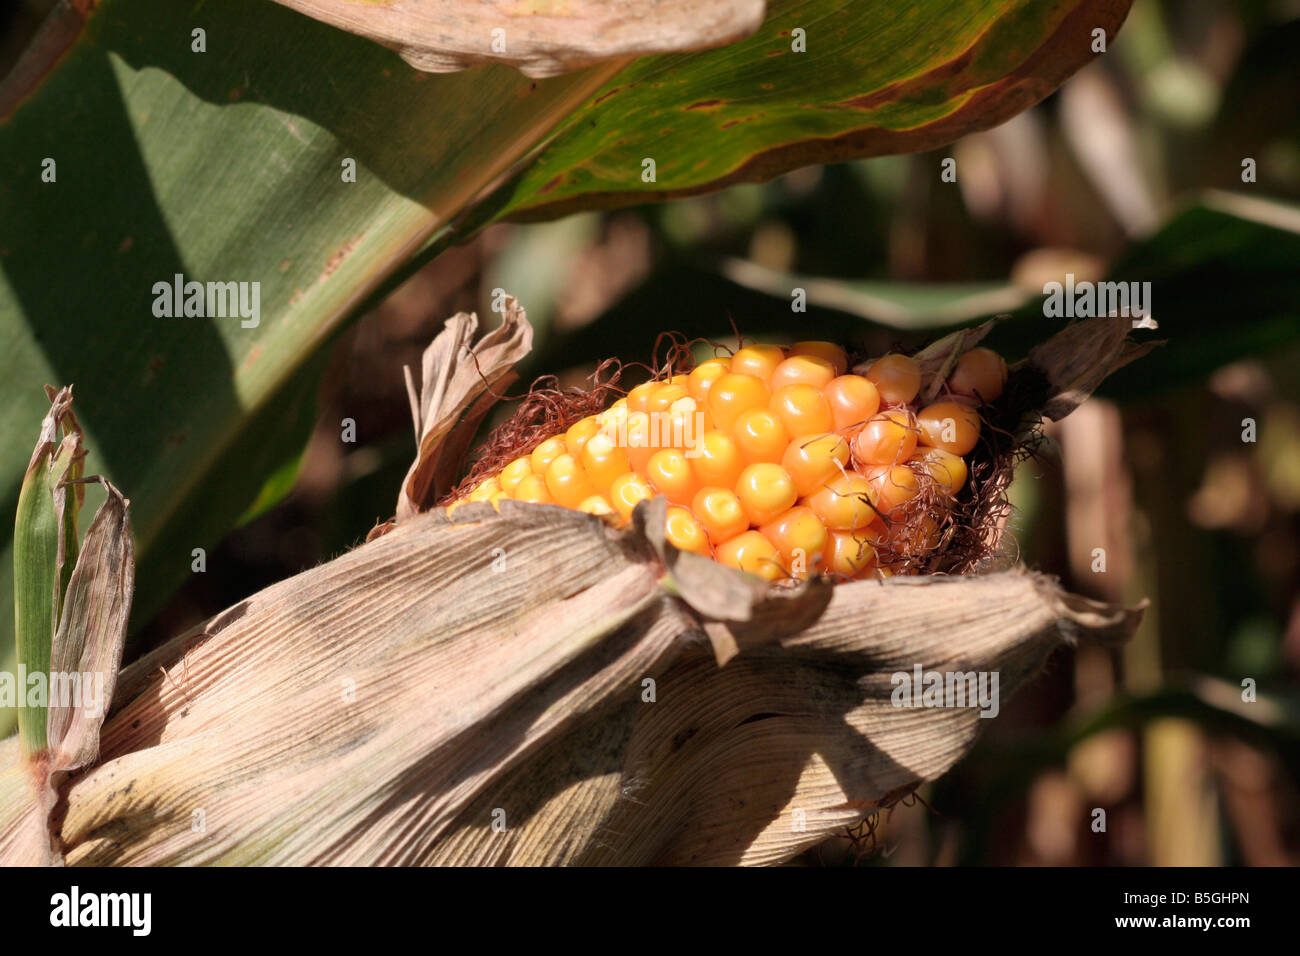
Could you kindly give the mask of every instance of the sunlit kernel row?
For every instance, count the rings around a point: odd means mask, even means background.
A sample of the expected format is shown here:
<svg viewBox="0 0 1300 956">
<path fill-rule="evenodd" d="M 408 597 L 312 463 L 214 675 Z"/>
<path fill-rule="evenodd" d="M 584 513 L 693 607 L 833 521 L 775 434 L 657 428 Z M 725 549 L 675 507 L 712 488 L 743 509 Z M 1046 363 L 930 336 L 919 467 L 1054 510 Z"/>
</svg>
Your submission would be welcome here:
<svg viewBox="0 0 1300 956">
<path fill-rule="evenodd" d="M 937 401 L 917 407 L 923 371 L 912 357 L 889 353 L 870 364 L 862 375 L 849 373 L 845 350 L 830 342 L 801 342 L 788 348 L 758 344 L 700 363 L 691 372 L 639 385 L 603 412 L 581 420 L 515 460 L 447 508 L 450 515 L 463 502 L 517 501 L 558 505 L 626 522 L 639 502 L 662 493 L 669 501 L 665 536 L 676 548 L 704 555 L 769 580 L 823 573 L 853 578 L 891 573 L 876 558 L 884 546 L 892 557 L 933 549 L 944 514 L 916 515 L 908 506 L 922 490 L 924 474 L 950 498 L 967 482 L 967 457 L 978 444 L 982 420 L 976 406 L 997 400 L 1006 382 L 1007 366 L 996 352 L 978 347 L 959 357 Z"/>
</svg>

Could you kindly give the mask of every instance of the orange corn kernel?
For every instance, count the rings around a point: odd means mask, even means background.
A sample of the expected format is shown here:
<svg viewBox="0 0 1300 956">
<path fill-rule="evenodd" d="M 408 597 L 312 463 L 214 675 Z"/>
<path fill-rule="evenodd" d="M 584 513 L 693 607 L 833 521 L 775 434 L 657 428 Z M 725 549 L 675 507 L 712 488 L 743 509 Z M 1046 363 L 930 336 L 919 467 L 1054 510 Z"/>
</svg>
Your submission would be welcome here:
<svg viewBox="0 0 1300 956">
<path fill-rule="evenodd" d="M 808 506 L 797 506 L 788 510 L 763 526 L 760 531 L 775 547 L 784 565 L 796 577 L 803 578 L 820 570 L 823 562 L 823 555 L 828 539 L 828 533 L 824 525 L 814 512 Z"/>
<path fill-rule="evenodd" d="M 864 475 L 851 472 L 832 479 L 821 489 L 806 498 L 806 502 L 827 528 L 833 531 L 848 531 L 864 528 L 878 516 L 874 506 L 875 490 Z"/>
<path fill-rule="evenodd" d="M 814 493 L 832 479 L 841 475 L 850 458 L 849 446 L 843 437 L 833 433 L 827 433 L 821 435 L 805 436 L 789 443 L 781 460 L 781 464 L 791 476 L 799 496 L 806 496 Z"/>
<path fill-rule="evenodd" d="M 704 433 L 687 458 L 700 486 L 713 486 L 733 489 L 746 463 L 733 437 L 726 432 L 715 429 Z"/>
<path fill-rule="evenodd" d="M 706 556 L 710 554 L 709 539 L 704 528 L 691 511 L 678 505 L 670 505 L 667 510 L 665 529 L 665 536 L 672 545 L 682 551 L 687 551 Z"/>
<path fill-rule="evenodd" d="M 819 388 L 806 384 L 794 384 L 782 387 L 771 397 L 770 408 L 778 414 L 792 438 L 831 431 L 835 427 L 831 406 Z"/>
<path fill-rule="evenodd" d="M 601 495 L 593 495 L 582 501 L 578 506 L 577 510 L 596 515 L 600 515 L 615 514 L 614 510 L 608 499 Z"/>
<path fill-rule="evenodd" d="M 919 365 L 913 358 L 899 354 L 888 354 L 877 360 L 866 372 L 866 377 L 876 385 L 883 403 L 890 405 L 906 404 L 914 400 L 920 389 L 921 381 L 921 370 Z"/>
<path fill-rule="evenodd" d="M 829 531 L 824 553 L 825 572 L 851 577 L 856 576 L 871 566 L 875 562 L 874 536 L 858 531 Z"/>
<path fill-rule="evenodd" d="M 910 460 L 912 464 L 924 470 L 936 483 L 950 494 L 956 494 L 965 484 L 968 473 L 968 466 L 963 458 L 939 448 L 920 446 Z"/>
<path fill-rule="evenodd" d="M 823 341 L 806 341 L 795 343 L 789 350 L 789 356 L 807 356 L 819 358 L 831 365 L 836 376 L 844 375 L 848 366 L 847 356 L 845 350 L 835 343 Z"/>
<path fill-rule="evenodd" d="M 675 449 L 664 449 L 656 452 L 648 461 L 645 472 L 646 476 L 658 491 L 663 493 L 671 502 L 681 505 L 689 504 L 699 487 L 689 462 L 682 451 Z"/>
<path fill-rule="evenodd" d="M 742 570 L 769 581 L 775 580 L 785 576 L 785 571 L 781 564 L 776 549 L 767 538 L 757 531 L 751 530 L 743 533 L 718 546 L 715 551 L 716 560 L 725 565 Z"/>
<path fill-rule="evenodd" d="M 960 356 L 948 379 L 948 388 L 955 394 L 969 397 L 985 403 L 992 403 L 1002 394 L 1008 375 L 1006 364 L 1002 357 L 991 349 L 980 347 L 971 350 Z"/>
<path fill-rule="evenodd" d="M 733 538 L 749 529 L 749 520 L 737 495 L 730 488 L 704 487 L 697 492 L 692 501 L 691 508 L 715 546 Z"/>
<path fill-rule="evenodd" d="M 631 470 L 625 450 L 617 445 L 614 438 L 605 432 L 601 432 L 589 439 L 584 446 L 580 457 L 584 468 L 593 486 L 603 491 L 609 488 L 614 479 Z"/>
<path fill-rule="evenodd" d="M 555 504 L 554 500 L 542 475 L 534 473 L 526 476 L 518 482 L 512 496 L 516 501 L 544 504 Z"/>
<path fill-rule="evenodd" d="M 627 408 L 629 412 L 647 412 L 647 403 L 651 395 L 662 386 L 662 382 L 655 380 L 640 384 L 630 390 L 626 397 Z"/>
<path fill-rule="evenodd" d="M 778 346 L 761 344 L 742 348 L 732 355 L 730 372 L 753 376 L 765 382 L 770 378 L 774 370 L 785 358 L 784 350 Z"/>
<path fill-rule="evenodd" d="M 779 463 L 791 439 L 780 417 L 774 412 L 765 408 L 753 408 L 741 413 L 732 428 L 732 436 L 746 464 L 765 462 Z"/>
<path fill-rule="evenodd" d="M 943 401 L 929 405 L 918 414 L 917 421 L 924 444 L 946 451 L 954 455 L 963 456 L 971 452 L 977 443 L 980 432 L 981 422 L 978 411 L 968 405 L 959 402 Z"/>
<path fill-rule="evenodd" d="M 501 489 L 512 496 L 519 482 L 525 477 L 533 473 L 530 457 L 524 456 L 514 460 L 501 471 L 499 479 Z"/>
<path fill-rule="evenodd" d="M 771 398 L 770 390 L 762 379 L 747 374 L 729 373 L 716 380 L 708 391 L 706 402 L 710 416 L 716 428 L 729 432 L 741 413 L 755 407 L 767 407 Z"/>
<path fill-rule="evenodd" d="M 595 416 L 590 416 L 580 420 L 569 428 L 564 435 L 566 450 L 575 456 L 580 456 L 581 452 L 587 441 L 599 431 L 601 427 Z"/>
<path fill-rule="evenodd" d="M 879 411 L 881 401 L 879 392 L 875 384 L 865 377 L 856 375 L 842 375 L 832 380 L 824 390 L 824 396 L 830 404 L 836 430 L 843 430 L 862 425 Z"/>
<path fill-rule="evenodd" d="M 899 509 L 919 493 L 920 487 L 916 474 L 910 467 L 901 464 L 880 466 L 871 469 L 867 476 L 875 491 L 875 502 L 878 512 L 887 519 L 896 520 L 903 516 Z"/>
<path fill-rule="evenodd" d="M 782 361 L 774 370 L 768 385 L 774 393 L 786 385 L 802 384 L 809 385 L 822 390 L 836 375 L 835 367 L 828 361 L 817 356 L 795 355 Z"/>
<path fill-rule="evenodd" d="M 749 466 L 743 471 L 736 485 L 736 493 L 752 525 L 761 525 L 767 523 L 794 505 L 798 497 L 792 479 L 782 466 L 772 463 L 758 463 Z"/>
<path fill-rule="evenodd" d="M 556 457 L 547 467 L 545 474 L 546 487 L 556 503 L 567 508 L 576 508 L 581 502 L 599 493 L 590 481 L 584 469 L 573 455 L 567 452 Z"/>
<path fill-rule="evenodd" d="M 544 441 L 534 449 L 530 456 L 533 472 L 542 476 L 551 462 L 560 455 L 568 451 L 564 438 L 560 436 L 555 436 Z"/>
<path fill-rule="evenodd" d="M 916 449 L 919 435 L 915 419 L 906 409 L 895 408 L 876 414 L 854 437 L 851 445 L 855 462 L 864 466 L 900 463 L 910 457 Z"/>
<path fill-rule="evenodd" d="M 670 382 L 665 384 L 650 394 L 646 401 L 646 411 L 652 413 L 666 413 L 672 404 L 682 398 L 689 398 L 689 392 L 685 384 Z"/>
<path fill-rule="evenodd" d="M 726 358 L 713 358 L 700 363 L 687 377 L 687 388 L 690 395 L 703 405 L 706 400 L 707 394 L 713 383 L 730 371 L 731 360 Z"/>
<path fill-rule="evenodd" d="M 630 519 L 636 504 L 643 500 L 649 500 L 654 496 L 655 490 L 647 480 L 634 472 L 630 472 L 616 478 L 611 484 L 608 498 L 617 513 L 625 520 Z"/>
</svg>

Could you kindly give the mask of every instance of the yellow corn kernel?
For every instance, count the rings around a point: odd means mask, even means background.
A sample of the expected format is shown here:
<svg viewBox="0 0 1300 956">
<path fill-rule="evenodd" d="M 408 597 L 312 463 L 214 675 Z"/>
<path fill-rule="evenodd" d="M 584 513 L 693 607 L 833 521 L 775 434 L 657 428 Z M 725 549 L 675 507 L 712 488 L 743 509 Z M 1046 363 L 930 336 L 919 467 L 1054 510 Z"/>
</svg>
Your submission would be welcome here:
<svg viewBox="0 0 1300 956">
<path fill-rule="evenodd" d="M 503 469 L 498 478 L 501 487 L 506 493 L 512 495 L 519 482 L 525 477 L 533 473 L 530 457 L 524 456 L 514 460 Z"/>
<path fill-rule="evenodd" d="M 770 391 L 764 380 L 751 375 L 735 373 L 729 373 L 716 380 L 708 391 L 706 402 L 710 416 L 716 428 L 729 432 L 740 414 L 754 407 L 767 407 L 771 398 Z"/>
<path fill-rule="evenodd" d="M 795 577 L 804 578 L 820 570 L 829 532 L 810 507 L 801 505 L 791 508 L 763 526 L 760 531 L 775 547 L 784 565 Z"/>
<path fill-rule="evenodd" d="M 752 408 L 742 413 L 732 427 L 732 435 L 743 459 L 748 464 L 763 462 L 779 463 L 790 443 L 790 437 L 782 421 L 775 412 L 765 408 Z"/>
<path fill-rule="evenodd" d="M 558 456 L 548 465 L 545 475 L 547 488 L 556 503 L 567 508 L 576 508 L 583 501 L 599 492 L 592 484 L 578 460 L 571 454 L 567 452 Z"/>
<path fill-rule="evenodd" d="M 502 491 L 502 487 L 499 481 L 496 477 L 489 477 L 480 482 L 466 497 L 470 501 L 486 501 L 490 500 L 492 496 Z"/>
<path fill-rule="evenodd" d="M 785 576 L 785 570 L 782 566 L 776 549 L 767 538 L 757 531 L 751 530 L 743 533 L 718 546 L 715 550 L 715 558 L 722 564 L 748 572 L 769 581 L 775 580 Z"/>
<path fill-rule="evenodd" d="M 680 550 L 708 556 L 710 552 L 709 538 L 704 528 L 691 511 L 679 505 L 670 505 L 667 510 L 665 529 L 666 538 L 672 545 Z"/>
<path fill-rule="evenodd" d="M 774 370 L 785 358 L 784 350 L 778 346 L 761 344 L 742 348 L 733 355 L 731 361 L 731 372 L 753 376 L 765 382 L 770 378 Z"/>
<path fill-rule="evenodd" d="M 548 504 L 555 504 L 554 500 L 547 486 L 544 477 L 535 473 L 524 477 L 518 483 L 512 496 L 514 500 L 531 503 Z"/>
<path fill-rule="evenodd" d="M 656 452 L 649 460 L 646 467 L 646 476 L 658 491 L 662 493 L 672 502 L 679 505 L 689 504 L 699 486 L 687 459 L 682 451 L 675 449 L 667 449 Z"/>
<path fill-rule="evenodd" d="M 921 380 L 921 370 L 919 364 L 912 358 L 898 354 L 890 354 L 884 356 L 871 365 L 865 376 L 877 386 L 882 403 L 892 405 L 900 405 L 912 402 L 920 390 Z"/>
<path fill-rule="evenodd" d="M 825 485 L 829 480 L 842 474 L 850 458 L 849 446 L 843 437 L 833 433 L 805 436 L 789 443 L 781 460 L 781 464 L 791 476 L 799 496 L 806 496 L 814 493 Z"/>
<path fill-rule="evenodd" d="M 645 478 L 634 472 L 629 472 L 618 477 L 611 483 L 609 499 L 617 513 L 625 520 L 629 520 L 635 507 L 640 501 L 652 499 L 656 491 Z"/>
<path fill-rule="evenodd" d="M 555 436 L 544 441 L 532 452 L 530 458 L 533 472 L 538 475 L 544 475 L 547 468 L 551 462 L 561 454 L 565 454 L 568 450 L 563 437 Z"/>
<path fill-rule="evenodd" d="M 749 528 L 749 520 L 737 495 L 730 488 L 714 487 L 704 487 L 697 492 L 692 501 L 691 508 L 704 528 L 710 540 L 715 546 L 737 536 Z"/>
<path fill-rule="evenodd" d="M 849 531 L 863 528 L 872 522 L 877 516 L 874 506 L 874 489 L 863 475 L 853 472 L 830 479 L 822 489 L 807 497 L 806 502 L 830 531 Z"/>
<path fill-rule="evenodd" d="M 846 352 L 842 347 L 834 343 L 823 341 L 805 341 L 796 343 L 789 349 L 789 356 L 806 356 L 818 358 L 826 362 L 832 366 L 835 377 L 844 375 L 848 365 Z"/>
<path fill-rule="evenodd" d="M 918 414 L 917 422 L 924 445 L 939 448 L 954 455 L 963 456 L 971 452 L 977 443 L 980 432 L 981 420 L 978 412 L 967 404 L 951 401 L 944 401 L 929 405 Z"/>
<path fill-rule="evenodd" d="M 795 504 L 797 495 L 792 478 L 780 465 L 772 463 L 759 463 L 748 466 L 742 473 L 734 489 L 751 524 L 762 525 L 772 520 Z"/>
<path fill-rule="evenodd" d="M 780 418 L 792 438 L 831 431 L 835 427 L 831 406 L 820 389 L 808 384 L 790 384 L 782 387 L 772 395 L 770 407 Z"/>
<path fill-rule="evenodd" d="M 879 411 L 881 399 L 876 385 L 865 377 L 856 375 L 842 375 L 829 382 L 823 393 L 831 407 L 835 430 L 840 431 L 860 427 Z"/>
</svg>

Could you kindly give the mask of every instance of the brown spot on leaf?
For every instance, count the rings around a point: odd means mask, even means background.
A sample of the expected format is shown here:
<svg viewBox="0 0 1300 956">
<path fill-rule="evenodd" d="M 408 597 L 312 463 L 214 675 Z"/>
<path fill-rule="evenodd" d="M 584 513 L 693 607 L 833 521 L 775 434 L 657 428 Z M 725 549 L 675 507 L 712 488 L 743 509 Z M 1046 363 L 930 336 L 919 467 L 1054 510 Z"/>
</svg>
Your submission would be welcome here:
<svg viewBox="0 0 1300 956">
<path fill-rule="evenodd" d="M 695 102 L 684 108 L 687 110 L 700 110 L 717 108 L 719 106 L 723 105 L 723 100 L 714 98 Z"/>
<path fill-rule="evenodd" d="M 360 233 L 348 240 L 335 251 L 328 260 L 320 277 L 322 280 L 330 277 L 343 263 L 363 238 L 364 233 Z"/>
</svg>

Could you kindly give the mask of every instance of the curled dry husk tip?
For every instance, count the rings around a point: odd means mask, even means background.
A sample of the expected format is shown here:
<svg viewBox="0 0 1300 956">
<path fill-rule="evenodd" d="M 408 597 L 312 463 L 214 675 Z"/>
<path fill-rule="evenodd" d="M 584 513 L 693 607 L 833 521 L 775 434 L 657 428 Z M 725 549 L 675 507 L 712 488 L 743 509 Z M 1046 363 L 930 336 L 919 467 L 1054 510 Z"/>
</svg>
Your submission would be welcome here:
<svg viewBox="0 0 1300 956">
<path fill-rule="evenodd" d="M 260 592 L 123 669 L 98 761 L 68 781 L 50 827 L 70 864 L 768 864 L 784 861 L 948 770 L 969 749 L 982 723 L 979 708 L 895 707 L 893 675 L 915 671 L 997 674 L 1002 702 L 1061 645 L 1088 638 L 1117 643 L 1132 633 L 1142 613 L 1066 594 L 1053 579 L 1018 567 L 993 573 L 772 587 L 665 543 L 663 498 L 641 504 L 630 527 L 617 528 L 594 516 L 545 505 L 465 504 L 451 518 L 431 504 L 456 472 L 436 459 L 464 451 L 463 421 L 477 421 L 528 337 L 522 310 L 510 299 L 500 328 L 475 345 L 476 317 L 458 314 L 430 347 L 413 397 L 420 454 L 400 492 L 397 517 L 364 546 Z M 1018 371 L 1041 386 L 1045 402 L 1132 353 L 1097 326 L 1090 366 L 1054 365 L 1050 348 Z M 482 369 L 476 383 L 458 369 Z M 0 796 L 13 782 L 0 772 Z"/>
<path fill-rule="evenodd" d="M 566 0 L 562 2 L 483 3 L 479 0 L 381 0 L 375 3 L 352 0 L 276 0 L 286 6 L 331 25 L 375 41 L 394 50 L 418 70 L 449 73 L 482 63 L 504 63 L 531 77 L 550 77 L 608 60 L 623 60 L 638 56 L 722 46 L 752 34 L 764 20 L 765 0 L 658 0 L 652 4 L 636 0 Z"/>
</svg>

